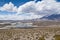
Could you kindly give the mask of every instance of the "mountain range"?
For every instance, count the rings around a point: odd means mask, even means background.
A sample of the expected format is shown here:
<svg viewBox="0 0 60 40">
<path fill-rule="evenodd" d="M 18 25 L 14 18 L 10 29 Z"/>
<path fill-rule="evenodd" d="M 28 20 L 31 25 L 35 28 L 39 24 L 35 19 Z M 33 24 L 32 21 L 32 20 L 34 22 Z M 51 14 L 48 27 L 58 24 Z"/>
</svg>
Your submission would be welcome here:
<svg viewBox="0 0 60 40">
<path fill-rule="evenodd" d="M 45 16 L 39 19 L 46 20 L 60 20 L 60 14 L 51 14 L 53 15 Z"/>
</svg>

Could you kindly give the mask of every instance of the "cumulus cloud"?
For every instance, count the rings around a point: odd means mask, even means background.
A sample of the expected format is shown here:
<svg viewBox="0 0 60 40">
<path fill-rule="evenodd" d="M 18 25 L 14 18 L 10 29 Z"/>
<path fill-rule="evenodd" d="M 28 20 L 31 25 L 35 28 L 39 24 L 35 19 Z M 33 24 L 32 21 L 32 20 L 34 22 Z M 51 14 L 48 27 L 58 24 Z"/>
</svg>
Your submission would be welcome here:
<svg viewBox="0 0 60 40">
<path fill-rule="evenodd" d="M 3 11 L 13 12 L 17 12 L 17 8 L 16 5 L 15 7 L 13 3 L 9 2 L 10 3 L 5 3 L 7 4 L 3 5 L 3 7 L 0 7 L 0 10 Z"/>
<path fill-rule="evenodd" d="M 23 5 L 18 8 L 18 13 L 23 13 L 21 12 L 26 13 L 30 13 L 31 12 L 35 14 L 39 14 L 43 16 L 44 15 L 50 15 L 55 13 L 60 14 L 60 10 L 59 12 L 60 8 L 60 3 L 56 2 L 56 0 L 46 0 L 38 1 L 37 3 L 35 2 L 36 0 L 35 1 L 31 1 L 26 3 L 26 4 Z"/>
<path fill-rule="evenodd" d="M 36 2 L 36 0 L 32 1 L 26 3 L 22 5 L 17 8 L 18 7 L 14 6 L 15 5 L 10 2 L 9 4 L 6 4 L 2 7 L 0 7 L 0 10 L 3 11 L 16 12 L 16 14 L 15 15 L 11 15 L 11 17 L 8 15 L 9 16 L 8 17 L 6 17 L 5 15 L 4 17 L 3 15 L 3 20 L 4 18 L 5 17 L 7 18 L 7 20 L 8 18 L 9 17 L 10 17 L 9 19 L 19 19 L 20 20 L 27 19 L 31 19 L 40 18 L 44 16 L 55 14 L 60 14 L 60 3 L 58 2 L 55 1 L 57 0 L 44 0 Z M 23 16 L 19 14 L 26 14 L 26 13 L 30 15 L 31 16 Z"/>
<path fill-rule="evenodd" d="M 42 14 L 41 11 L 44 11 L 44 10 L 46 11 L 49 12 L 49 11 L 51 12 L 53 9 L 54 11 L 57 9 L 57 12 L 60 9 L 60 3 L 56 2 L 55 0 L 42 0 L 42 1 L 39 1 L 37 3 L 35 2 L 36 0 L 28 2 L 18 7 L 18 8 L 16 6 L 14 6 L 14 4 L 10 2 L 10 3 L 6 3 L 3 7 L 0 7 L 0 9 L 1 11 L 10 11 L 10 12 L 16 12 L 20 14 L 20 13 L 30 13 L 30 12 L 35 14 L 36 13 L 36 14 L 39 13 L 39 14 Z M 51 10 L 51 11 L 50 10 Z M 47 13 L 46 14 L 47 14 Z"/>
</svg>

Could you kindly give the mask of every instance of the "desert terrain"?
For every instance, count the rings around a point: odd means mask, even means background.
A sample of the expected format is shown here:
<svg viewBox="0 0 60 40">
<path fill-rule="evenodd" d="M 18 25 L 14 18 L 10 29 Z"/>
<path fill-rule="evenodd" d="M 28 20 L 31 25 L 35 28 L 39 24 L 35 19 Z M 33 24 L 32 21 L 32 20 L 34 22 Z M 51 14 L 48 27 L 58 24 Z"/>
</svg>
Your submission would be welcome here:
<svg viewBox="0 0 60 40">
<path fill-rule="evenodd" d="M 13 23 L 6 22 L 0 23 L 0 40 L 60 40 L 60 22 L 58 21 L 39 21 L 35 22 L 29 22 L 25 23 L 27 22 L 21 22 L 23 23 L 20 22 L 15 23 L 17 22 Z M 17 26 L 15 25 L 20 24 Z M 23 28 L 22 26 L 23 24 Z"/>
</svg>

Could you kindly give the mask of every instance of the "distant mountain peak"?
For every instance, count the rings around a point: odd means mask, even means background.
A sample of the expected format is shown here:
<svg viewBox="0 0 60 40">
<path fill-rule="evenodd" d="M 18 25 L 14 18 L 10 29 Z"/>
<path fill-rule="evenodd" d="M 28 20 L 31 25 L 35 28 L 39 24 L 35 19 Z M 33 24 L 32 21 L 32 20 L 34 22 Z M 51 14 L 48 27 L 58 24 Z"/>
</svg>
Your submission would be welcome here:
<svg viewBox="0 0 60 40">
<path fill-rule="evenodd" d="M 51 15 L 42 17 L 41 19 L 50 20 L 60 20 L 60 14 L 53 14 Z"/>
</svg>

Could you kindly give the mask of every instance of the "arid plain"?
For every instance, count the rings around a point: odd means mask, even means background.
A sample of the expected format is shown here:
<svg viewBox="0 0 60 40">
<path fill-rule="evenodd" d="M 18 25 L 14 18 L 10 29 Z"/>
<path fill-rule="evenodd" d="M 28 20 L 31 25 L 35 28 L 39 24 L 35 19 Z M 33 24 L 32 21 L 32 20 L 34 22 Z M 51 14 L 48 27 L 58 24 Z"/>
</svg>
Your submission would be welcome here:
<svg viewBox="0 0 60 40">
<path fill-rule="evenodd" d="M 5 27 L 2 27 L 0 28 L 0 40 L 60 40 L 60 22 L 59 21 L 37 21 L 37 22 L 28 22 L 26 25 L 24 21 L 23 23 L 27 26 L 27 25 L 29 25 L 29 27 L 12 27 L 12 26 L 17 25 L 13 23 L 14 25 L 11 26 L 11 24 L 10 23 L 5 23 L 5 24 L 4 23 L 1 23 L 0 25 L 2 26 L 3 24 Z M 6 26 L 8 26 L 7 28 Z M 29 23 L 30 23 L 30 24 Z M 31 23 L 32 23 L 32 24 Z M 32 26 L 31 25 L 32 25 Z M 31 27 L 30 26 L 31 26 Z M 5 27 L 6 27 L 6 28 Z"/>
</svg>

